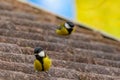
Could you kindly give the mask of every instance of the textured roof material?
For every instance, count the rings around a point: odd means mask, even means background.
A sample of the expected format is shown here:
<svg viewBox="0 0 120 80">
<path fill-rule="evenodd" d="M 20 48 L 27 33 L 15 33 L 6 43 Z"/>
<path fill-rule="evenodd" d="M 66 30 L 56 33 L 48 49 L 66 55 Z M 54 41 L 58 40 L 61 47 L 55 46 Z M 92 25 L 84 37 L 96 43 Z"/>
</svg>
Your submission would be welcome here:
<svg viewBox="0 0 120 80">
<path fill-rule="evenodd" d="M 21 3 L 15 0 L 0 0 L 0 80 L 120 80 L 120 42 L 108 39 L 101 35 L 100 33 L 89 30 L 85 28 L 76 26 L 77 27 L 77 31 L 71 35 L 63 37 L 64 36 L 59 36 L 53 31 L 56 29 L 56 25 L 61 23 L 65 21 L 65 20 L 57 16 L 39 9 L 33 7 L 27 4 Z M 52 58 L 53 64 L 51 68 L 48 72 L 51 76 L 43 72 L 35 73 L 33 66 L 33 62 L 35 58 L 33 54 L 33 51 L 34 47 L 37 47 L 40 46 L 44 48 L 49 56 Z"/>
</svg>

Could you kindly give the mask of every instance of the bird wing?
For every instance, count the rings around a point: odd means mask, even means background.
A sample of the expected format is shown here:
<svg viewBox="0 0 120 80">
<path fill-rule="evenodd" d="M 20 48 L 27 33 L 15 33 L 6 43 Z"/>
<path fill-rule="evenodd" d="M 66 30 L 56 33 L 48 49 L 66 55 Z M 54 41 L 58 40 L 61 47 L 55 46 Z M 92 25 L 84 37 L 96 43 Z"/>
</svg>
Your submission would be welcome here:
<svg viewBox="0 0 120 80">
<path fill-rule="evenodd" d="M 69 34 L 67 30 L 64 26 L 60 26 L 60 28 L 56 30 L 56 33 L 61 35 L 65 35 Z"/>
<path fill-rule="evenodd" d="M 47 57 L 43 59 L 44 63 L 43 66 L 44 64 L 44 69 L 45 71 L 49 70 L 50 66 L 51 68 L 52 63 L 51 59 L 47 56 Z"/>
<path fill-rule="evenodd" d="M 39 60 L 36 59 L 34 62 L 34 67 L 35 71 L 41 71 L 42 69 L 42 65 Z"/>
</svg>

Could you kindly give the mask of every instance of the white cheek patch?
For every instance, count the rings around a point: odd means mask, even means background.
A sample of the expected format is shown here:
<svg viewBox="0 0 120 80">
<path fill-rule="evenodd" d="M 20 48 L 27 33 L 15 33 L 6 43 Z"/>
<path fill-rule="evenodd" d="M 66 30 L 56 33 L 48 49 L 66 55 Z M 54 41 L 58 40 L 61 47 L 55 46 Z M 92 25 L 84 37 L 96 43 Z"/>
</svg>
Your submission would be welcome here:
<svg viewBox="0 0 120 80">
<path fill-rule="evenodd" d="M 66 23 L 65 22 L 65 27 L 68 29 L 72 28 Z"/>
<path fill-rule="evenodd" d="M 41 57 L 44 57 L 45 55 L 44 51 L 42 51 L 39 53 L 37 54 Z"/>
</svg>

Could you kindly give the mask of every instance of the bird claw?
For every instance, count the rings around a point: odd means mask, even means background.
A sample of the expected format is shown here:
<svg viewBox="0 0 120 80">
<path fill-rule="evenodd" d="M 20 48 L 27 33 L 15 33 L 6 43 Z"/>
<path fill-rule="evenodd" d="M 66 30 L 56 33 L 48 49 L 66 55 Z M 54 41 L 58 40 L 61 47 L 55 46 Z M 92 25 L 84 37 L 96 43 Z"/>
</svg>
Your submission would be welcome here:
<svg viewBox="0 0 120 80">
<path fill-rule="evenodd" d="M 37 69 L 35 72 L 38 73 Z"/>
</svg>

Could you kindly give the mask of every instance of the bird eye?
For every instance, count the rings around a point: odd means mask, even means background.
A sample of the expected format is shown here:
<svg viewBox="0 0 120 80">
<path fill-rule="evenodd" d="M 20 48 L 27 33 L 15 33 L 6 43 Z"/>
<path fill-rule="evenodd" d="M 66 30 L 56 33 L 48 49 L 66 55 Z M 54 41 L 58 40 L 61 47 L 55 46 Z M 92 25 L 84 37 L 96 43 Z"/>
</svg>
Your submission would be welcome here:
<svg viewBox="0 0 120 80">
<path fill-rule="evenodd" d="M 65 22 L 65 27 L 68 29 L 72 28 L 66 23 Z"/>
</svg>

